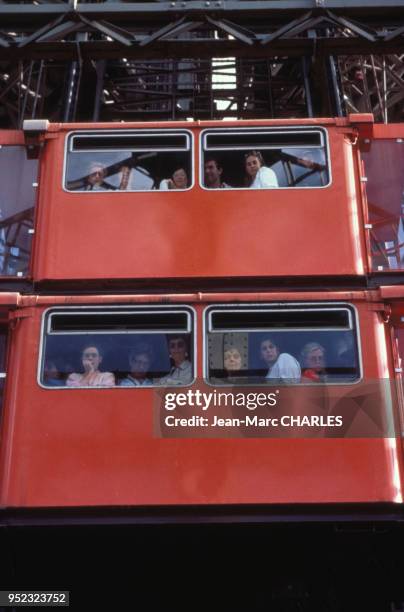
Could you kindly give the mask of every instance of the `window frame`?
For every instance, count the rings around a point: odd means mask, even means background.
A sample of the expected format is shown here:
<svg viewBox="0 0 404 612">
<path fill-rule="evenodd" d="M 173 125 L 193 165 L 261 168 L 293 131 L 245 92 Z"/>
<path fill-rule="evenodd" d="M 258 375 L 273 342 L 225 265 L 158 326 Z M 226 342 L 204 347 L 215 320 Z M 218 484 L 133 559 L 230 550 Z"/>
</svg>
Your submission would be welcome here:
<svg viewBox="0 0 404 612">
<path fill-rule="evenodd" d="M 186 304 L 170 305 L 141 305 L 134 305 L 130 308 L 126 305 L 122 305 L 121 309 L 117 306 L 108 305 L 104 306 L 93 306 L 89 305 L 81 306 L 52 306 L 45 309 L 41 316 L 40 337 L 37 372 L 37 383 L 42 389 L 49 390 L 85 390 L 122 389 L 162 389 L 164 386 L 156 384 L 144 386 L 128 387 L 117 385 L 105 387 L 91 387 L 87 386 L 69 387 L 65 385 L 57 386 L 47 386 L 42 381 L 43 368 L 46 358 L 45 339 L 48 335 L 53 336 L 69 335 L 74 336 L 80 335 L 85 336 L 86 332 L 54 332 L 48 333 L 49 326 L 48 321 L 50 317 L 54 313 L 66 314 L 68 312 L 74 313 L 91 311 L 97 314 L 104 312 L 117 312 L 121 313 L 126 312 L 141 311 L 143 314 L 152 311 L 163 310 L 173 312 L 186 312 L 188 316 L 187 326 L 191 331 L 186 331 L 182 330 L 178 332 L 171 330 L 167 332 L 161 331 L 147 331 L 148 334 L 184 334 L 191 333 L 190 346 L 192 349 L 192 362 L 193 378 L 187 385 L 179 384 L 171 388 L 187 388 L 196 382 L 197 376 L 197 319 L 195 307 Z M 125 336 L 132 335 L 137 335 L 143 332 L 114 331 L 103 331 L 101 332 L 89 332 L 93 335 L 121 335 Z"/>
<path fill-rule="evenodd" d="M 95 193 L 91 191 L 79 190 L 70 190 L 66 188 L 67 173 L 68 155 L 74 153 L 89 153 L 94 151 L 92 149 L 72 152 L 70 144 L 75 136 L 98 136 L 104 138 L 109 135 L 114 137 L 120 134 L 121 136 L 140 133 L 158 136 L 171 135 L 185 135 L 187 140 L 188 148 L 183 150 L 175 148 L 159 149 L 155 151 L 160 152 L 189 152 L 190 156 L 190 165 L 192 173 L 192 180 L 190 186 L 185 189 L 173 189 L 168 192 L 182 193 L 190 191 L 196 185 L 196 173 L 194 135 L 191 130 L 183 128 L 176 129 L 172 128 L 162 129 L 154 128 L 133 128 L 124 130 L 99 129 L 79 130 L 72 130 L 66 133 L 63 152 L 64 156 L 63 164 L 62 183 L 62 189 L 65 193 L 81 195 L 87 193 Z M 160 193 L 167 190 L 153 189 L 141 189 L 137 190 L 127 189 L 116 189 L 113 193 L 129 193 L 133 194 L 140 193 Z M 108 152 L 112 153 L 122 151 L 121 149 L 114 150 L 110 149 L 106 150 L 100 149 L 99 152 L 103 153 Z M 111 190 L 96 191 L 96 195 L 103 194 L 111 195 Z"/>
<path fill-rule="evenodd" d="M 295 126 L 288 128 L 264 126 L 259 127 L 251 126 L 253 127 L 231 128 L 206 128 L 201 131 L 199 142 L 199 187 L 208 192 L 225 191 L 246 191 L 251 190 L 261 192 L 284 190 L 293 191 L 297 189 L 326 189 L 332 186 L 333 180 L 328 130 L 321 126 Z M 246 147 L 233 146 L 232 149 L 223 149 L 217 148 L 205 149 L 205 143 L 206 137 L 211 133 L 224 133 L 228 134 L 249 133 L 269 133 L 284 132 L 293 133 L 312 132 L 315 131 L 320 132 L 323 142 L 323 146 L 306 146 L 307 149 L 325 149 L 328 175 L 328 182 L 326 185 L 314 186 L 282 186 L 264 189 L 247 187 L 231 187 L 224 189 L 220 188 L 216 189 L 209 188 L 204 185 L 204 167 L 205 151 L 208 155 L 211 151 L 213 157 L 216 151 L 222 153 L 228 150 L 236 150 L 245 151 Z M 259 150 L 275 150 L 280 148 L 275 146 L 264 146 L 260 145 Z M 290 146 L 289 148 L 303 149 L 303 146 Z"/>
<path fill-rule="evenodd" d="M 279 310 L 303 311 L 312 310 L 329 310 L 331 306 L 333 310 L 346 309 L 351 313 L 350 327 L 356 340 L 356 347 L 358 359 L 358 378 L 353 381 L 330 381 L 315 383 L 316 387 L 356 385 L 363 381 L 362 347 L 359 320 L 358 311 L 355 305 L 347 302 L 276 302 L 272 303 L 241 303 L 236 306 L 233 304 L 212 304 L 203 310 L 203 372 L 202 377 L 205 384 L 212 387 L 218 386 L 217 383 L 211 383 L 208 377 L 209 370 L 208 333 L 259 333 L 266 332 L 269 334 L 273 331 L 278 332 L 276 328 L 263 330 L 255 329 L 250 331 L 241 329 L 231 330 L 210 331 L 209 324 L 211 319 L 210 314 L 215 311 L 231 311 L 235 312 L 244 311 Z M 268 387 L 268 383 L 246 383 L 237 384 L 237 387 Z M 314 328 L 312 332 L 325 331 L 345 331 L 340 328 Z M 293 387 L 305 386 L 313 386 L 313 383 L 304 383 L 300 382 L 297 384 L 293 384 Z M 287 333 L 292 333 L 300 330 L 298 328 L 289 328 L 289 330 L 281 329 Z M 234 383 L 224 383 L 219 387 L 235 387 Z M 310 328 L 304 328 L 300 331 L 311 331 Z"/>
</svg>

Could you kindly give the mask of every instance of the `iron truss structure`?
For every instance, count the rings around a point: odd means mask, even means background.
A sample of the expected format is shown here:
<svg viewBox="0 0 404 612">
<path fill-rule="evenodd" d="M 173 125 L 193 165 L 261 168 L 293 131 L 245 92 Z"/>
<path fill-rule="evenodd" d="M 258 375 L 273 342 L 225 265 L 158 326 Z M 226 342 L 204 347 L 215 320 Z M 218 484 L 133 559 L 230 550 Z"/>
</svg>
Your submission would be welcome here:
<svg viewBox="0 0 404 612">
<path fill-rule="evenodd" d="M 404 121 L 404 0 L 190 0 L 127 2 L 120 1 L 90 2 L 37 0 L 17 2 L 0 0 L 0 127 L 19 127 L 25 118 L 45 117 L 54 121 L 121 121 L 192 118 L 197 119 L 219 118 L 300 117 L 340 115 L 356 111 L 372 111 L 379 122 Z"/>
</svg>

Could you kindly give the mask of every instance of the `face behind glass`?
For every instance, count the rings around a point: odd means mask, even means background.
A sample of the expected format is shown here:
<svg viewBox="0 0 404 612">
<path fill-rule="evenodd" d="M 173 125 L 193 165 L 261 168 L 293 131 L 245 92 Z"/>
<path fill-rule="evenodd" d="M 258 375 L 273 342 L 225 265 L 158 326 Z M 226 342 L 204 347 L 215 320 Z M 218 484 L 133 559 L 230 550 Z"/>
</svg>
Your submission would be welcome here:
<svg viewBox="0 0 404 612">
<path fill-rule="evenodd" d="M 102 358 L 97 348 L 93 346 L 89 346 L 84 349 L 82 353 L 82 363 L 85 370 L 90 369 L 97 371 L 102 361 Z"/>
<path fill-rule="evenodd" d="M 305 362 L 306 367 L 315 371 L 319 372 L 323 370 L 325 366 L 325 357 L 323 349 L 317 348 L 318 349 L 313 349 L 307 354 Z"/>
<path fill-rule="evenodd" d="M 144 379 L 146 376 L 150 368 L 150 359 L 147 353 L 140 353 L 132 357 L 130 361 L 131 373 L 134 378 L 139 379 Z"/>
<path fill-rule="evenodd" d="M 176 188 L 181 189 L 186 189 L 188 185 L 188 180 L 187 175 L 184 169 L 180 168 L 174 172 L 172 177 Z"/>
<path fill-rule="evenodd" d="M 259 159 L 255 155 L 251 155 L 246 158 L 245 162 L 245 166 L 247 174 L 252 177 L 256 177 L 255 176 L 262 165 Z"/>
<path fill-rule="evenodd" d="M 268 366 L 272 365 L 277 359 L 279 355 L 278 347 L 270 340 L 264 340 L 261 344 L 260 351 L 261 349 L 261 356 L 262 358 Z"/>
<path fill-rule="evenodd" d="M 212 160 L 205 163 L 204 167 L 205 177 L 205 183 L 209 188 L 209 186 L 220 185 L 221 179 L 222 169 L 219 169 L 216 162 Z"/>
<path fill-rule="evenodd" d="M 241 370 L 242 362 L 242 358 L 237 348 L 233 348 L 225 351 L 224 354 L 224 369 L 228 372 L 233 372 Z"/>
<path fill-rule="evenodd" d="M 187 353 L 186 344 L 183 339 L 173 339 L 169 341 L 168 347 L 170 356 L 173 360 L 176 366 L 180 365 L 184 361 L 185 361 L 187 357 Z"/>
<path fill-rule="evenodd" d="M 102 183 L 104 179 L 105 175 L 105 169 L 100 165 L 95 165 L 90 168 L 90 172 L 87 180 L 90 185 L 98 185 Z"/>
</svg>

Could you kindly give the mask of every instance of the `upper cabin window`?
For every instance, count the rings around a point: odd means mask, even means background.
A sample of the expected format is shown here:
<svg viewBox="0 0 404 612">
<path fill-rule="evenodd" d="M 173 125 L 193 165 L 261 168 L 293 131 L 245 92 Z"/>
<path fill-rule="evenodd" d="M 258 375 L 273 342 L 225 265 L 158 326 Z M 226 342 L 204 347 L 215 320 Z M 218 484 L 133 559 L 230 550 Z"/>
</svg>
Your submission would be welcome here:
<svg viewBox="0 0 404 612">
<path fill-rule="evenodd" d="M 193 315 L 191 310 L 184 308 L 147 308 L 141 308 L 61 310 L 55 309 L 45 314 L 44 333 L 39 379 L 43 386 L 77 388 L 98 387 L 140 387 L 189 385 L 194 378 Z"/>
<path fill-rule="evenodd" d="M 227 130 L 204 131 L 202 137 L 202 167 L 203 187 L 210 189 L 242 188 L 263 189 L 286 188 L 307 188 L 323 187 L 329 184 L 330 179 L 326 137 L 326 132 L 321 129 L 279 130 L 263 128 L 259 129 Z"/>
<path fill-rule="evenodd" d="M 38 174 L 38 160 L 27 159 L 25 147 L 2 145 L 0 149 L 0 178 L 2 186 L 0 200 L 0 276 L 10 276 L 23 277 L 28 275 L 29 269 L 36 197 Z"/>
<path fill-rule="evenodd" d="M 231 308 L 224 307 L 207 309 L 207 359 L 206 370 L 208 382 L 215 385 L 280 384 L 352 383 L 360 379 L 359 357 L 355 321 L 355 313 L 352 307 L 343 305 L 316 306 L 296 305 L 287 306 L 263 306 Z"/>
<path fill-rule="evenodd" d="M 65 188 L 70 191 L 86 192 L 97 191 L 109 192 L 115 191 L 184 190 L 192 186 L 193 181 L 191 133 L 183 131 L 147 131 L 143 130 L 133 131 L 123 131 L 84 132 L 73 133 L 68 136 L 65 172 Z"/>
</svg>

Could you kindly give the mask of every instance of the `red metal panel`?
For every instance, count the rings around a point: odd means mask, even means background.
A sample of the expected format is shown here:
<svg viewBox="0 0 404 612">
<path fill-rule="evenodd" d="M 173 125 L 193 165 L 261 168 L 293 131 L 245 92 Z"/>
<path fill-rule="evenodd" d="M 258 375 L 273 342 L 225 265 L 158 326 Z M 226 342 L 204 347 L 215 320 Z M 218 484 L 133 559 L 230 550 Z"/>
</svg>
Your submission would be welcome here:
<svg viewBox="0 0 404 612">
<path fill-rule="evenodd" d="M 198 504 L 325 503 L 400 501 L 401 497 L 400 471 L 401 453 L 395 445 L 395 439 L 380 439 L 161 439 L 153 436 L 152 417 L 152 390 L 110 389 L 43 389 L 36 383 L 41 317 L 45 307 L 30 307 L 26 317 L 20 319 L 13 332 L 9 369 L 14 375 L 9 379 L 4 414 L 1 505 L 6 507 L 77 506 L 141 506 Z M 361 324 L 363 371 L 365 377 L 373 378 L 382 377 L 393 368 L 391 352 L 386 346 L 388 331 L 379 314 L 369 308 L 365 301 L 356 301 Z M 201 351 L 199 351 L 198 373 L 202 374 Z M 197 307 L 199 322 L 202 314 L 202 305 Z M 203 332 L 199 324 L 199 342 Z M 336 297 L 329 293 L 330 301 Z"/>
<path fill-rule="evenodd" d="M 34 261 L 34 278 L 38 280 L 63 279 L 183 278 L 202 277 L 344 275 L 364 274 L 365 251 L 358 171 L 346 133 L 350 122 L 342 121 L 336 128 L 333 120 L 238 122 L 225 124 L 231 126 L 327 125 L 328 129 L 332 169 L 332 185 L 322 189 L 236 190 L 209 191 L 197 186 L 185 192 L 103 193 L 67 193 L 62 190 L 62 174 L 65 133 L 80 128 L 111 128 L 111 124 L 52 126 L 43 157 Z M 201 127 L 216 126 L 224 127 L 222 122 L 205 123 L 157 124 L 153 127 L 186 127 L 194 132 L 196 149 Z M 136 125 L 126 124 L 115 127 L 128 129 Z"/>
</svg>

